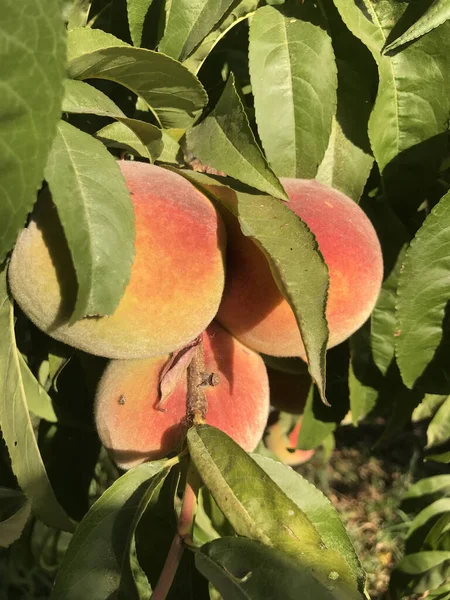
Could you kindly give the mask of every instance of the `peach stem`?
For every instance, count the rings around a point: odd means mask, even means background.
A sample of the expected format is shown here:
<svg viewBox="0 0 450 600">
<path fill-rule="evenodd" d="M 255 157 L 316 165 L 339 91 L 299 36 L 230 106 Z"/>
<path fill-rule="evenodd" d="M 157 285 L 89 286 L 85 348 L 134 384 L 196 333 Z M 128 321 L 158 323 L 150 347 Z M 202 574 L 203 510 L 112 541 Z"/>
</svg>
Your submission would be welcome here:
<svg viewBox="0 0 450 600">
<path fill-rule="evenodd" d="M 185 547 L 185 543 L 192 544 L 192 533 L 195 515 L 197 507 L 198 475 L 190 462 L 186 477 L 186 481 L 180 513 L 178 519 L 177 531 L 175 534 L 162 571 L 151 596 L 151 600 L 165 600 L 171 587 Z"/>
<path fill-rule="evenodd" d="M 204 389 L 205 387 L 205 366 L 204 351 L 203 336 L 201 336 L 195 351 L 194 355 L 188 368 L 188 404 L 187 409 L 188 425 L 194 424 L 200 424 L 205 422 L 207 411 L 207 401 Z"/>
</svg>

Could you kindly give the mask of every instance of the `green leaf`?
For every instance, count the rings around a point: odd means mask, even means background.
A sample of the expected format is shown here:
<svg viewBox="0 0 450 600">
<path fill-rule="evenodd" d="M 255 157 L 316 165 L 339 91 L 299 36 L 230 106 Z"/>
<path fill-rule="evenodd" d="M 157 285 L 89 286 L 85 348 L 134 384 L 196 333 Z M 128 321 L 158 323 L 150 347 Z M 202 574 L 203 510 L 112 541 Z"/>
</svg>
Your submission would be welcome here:
<svg viewBox="0 0 450 600">
<path fill-rule="evenodd" d="M 398 47 L 414 40 L 431 31 L 443 23 L 450 18 L 450 4 L 449 0 L 434 0 L 434 1 L 420 18 L 403 33 L 393 41 L 386 45 L 384 49 L 384 53 L 390 52 Z"/>
<path fill-rule="evenodd" d="M 244 183 L 276 197 L 288 200 L 287 195 L 278 179 L 268 165 L 253 135 L 243 106 L 235 87 L 234 77 L 231 73 L 223 92 L 215 108 L 201 124 L 190 130 L 187 134 L 187 142 L 189 150 L 204 163 L 211 166 Z"/>
<path fill-rule="evenodd" d="M 431 590 L 427 597 L 427 598 L 437 600 L 450 600 L 450 583 L 440 586 L 433 590 Z"/>
<path fill-rule="evenodd" d="M 425 456 L 424 460 L 427 461 L 432 461 L 440 463 L 450 463 L 450 451 L 446 451 L 446 452 L 429 455 Z"/>
<path fill-rule="evenodd" d="M 140 47 L 142 43 L 142 38 L 145 19 L 149 9 L 152 4 L 153 0 L 127 0 L 127 10 L 130 35 L 134 46 Z"/>
<path fill-rule="evenodd" d="M 305 568 L 328 589 L 332 588 L 336 598 L 361 598 L 356 579 L 341 555 L 335 551 L 326 547 L 318 532 L 306 515 L 234 441 L 221 431 L 206 425 L 200 425 L 189 430 L 187 436 L 188 445 L 191 457 L 201 477 L 213 496 L 219 507 L 228 519 L 238 535 L 245 536 L 284 552 Z"/>
<path fill-rule="evenodd" d="M 195 563 L 200 572 L 214 585 L 224 598 L 229 598 L 235 600 L 259 600 L 263 598 L 283 598 L 283 600 L 296 600 L 300 597 L 304 600 L 333 600 L 334 594 L 314 578 L 309 571 L 301 567 L 287 555 L 273 548 L 268 547 L 258 542 L 242 538 L 226 537 L 211 542 L 201 547 L 195 556 Z"/>
<path fill-rule="evenodd" d="M 0 428 L 10 456 L 12 469 L 22 490 L 30 502 L 33 513 L 46 523 L 55 528 L 73 532 L 74 525 L 56 499 L 41 457 L 28 411 L 27 399 L 37 393 L 36 382 L 28 377 L 23 378 L 21 364 L 21 356 L 16 346 L 13 307 L 8 295 L 5 269 L 0 275 L 0 337 L 2 341 L 0 355 L 0 378 L 2 382 L 0 398 Z"/>
<path fill-rule="evenodd" d="M 429 531 L 423 543 L 424 550 L 443 550 L 450 551 L 450 511 L 447 511 L 441 516 L 436 521 Z"/>
<path fill-rule="evenodd" d="M 370 343 L 371 333 L 370 320 L 351 336 L 349 341 L 350 351 L 349 385 L 350 399 L 350 406 L 352 417 L 352 421 L 355 426 L 371 412 L 375 407 L 377 403 L 383 378 L 375 362 Z"/>
<path fill-rule="evenodd" d="M 179 0 L 176 2 L 172 2 L 169 6 L 164 35 L 159 44 L 159 51 L 181 61 L 186 59 L 211 30 L 217 22 L 221 20 L 235 0 Z"/>
<path fill-rule="evenodd" d="M 369 124 L 369 135 L 374 156 L 382 173 L 388 164 L 401 153 L 446 131 L 450 110 L 450 55 L 441 48 L 446 48 L 450 32 L 450 24 L 445 24 L 406 48 L 401 52 L 388 57 L 382 53 L 392 28 L 401 15 L 406 5 L 398 2 L 376 2 L 368 0 L 364 3 L 365 12 L 352 0 L 334 0 L 342 18 L 352 33 L 368 47 L 378 65 L 379 75 L 378 93 Z"/>
<path fill-rule="evenodd" d="M 152 162 L 159 157 L 163 149 L 162 132 L 158 127 L 144 121 L 128 118 L 109 97 L 90 85 L 84 82 L 75 80 L 66 80 L 65 85 L 65 95 L 63 99 L 62 108 L 63 112 L 78 114 L 93 114 L 113 118 L 120 122 L 125 127 L 133 132 L 133 138 L 137 138 L 140 147 L 144 149 L 143 156 Z M 131 133 L 127 135 L 131 138 Z"/>
<path fill-rule="evenodd" d="M 0 548 L 7 548 L 20 537 L 27 522 L 30 514 L 31 504 L 22 492 L 2 487 L 0 487 Z"/>
<path fill-rule="evenodd" d="M 42 386 L 36 379 L 21 354 L 19 354 L 18 358 L 21 374 L 25 389 L 29 390 L 26 400 L 27 400 L 28 408 L 34 415 L 49 422 L 57 422 L 58 419 L 53 408 L 52 400 Z"/>
<path fill-rule="evenodd" d="M 409 512 L 416 511 L 427 506 L 432 502 L 444 496 L 450 496 L 450 475 L 437 475 L 435 476 L 421 479 L 410 487 L 403 498 L 401 507 L 404 511 Z"/>
<path fill-rule="evenodd" d="M 19 4 L 14 0 L 6 0 L 2 5 L 2 16 L 0 24 L 0 79 L 2 87 L 0 145 L 2 157 L 0 171 L 1 186 L 0 191 L 0 263 L 14 244 L 16 238 L 35 202 L 37 192 L 42 182 L 45 163 L 59 119 L 65 63 L 65 35 L 59 0 L 22 0 Z"/>
<path fill-rule="evenodd" d="M 136 587 L 130 568 L 130 550 L 136 527 L 146 507 L 162 485 L 169 471 L 166 460 L 143 464 L 120 477 L 95 503 L 79 525 L 71 541 L 58 572 L 52 594 L 52 600 L 73 600 L 88 596 L 91 600 L 104 600 L 114 594 L 118 598 L 130 599 L 138 598 Z"/>
<path fill-rule="evenodd" d="M 134 212 L 126 185 L 116 160 L 110 155 L 101 143 L 62 120 L 48 160 L 45 173 L 55 205 L 68 242 L 77 277 L 78 287 L 76 304 L 71 317 L 71 323 L 87 315 L 103 315 L 113 313 L 123 295 L 129 280 L 134 254 Z"/>
<path fill-rule="evenodd" d="M 317 397 L 314 387 L 312 387 L 308 395 L 307 401 L 303 411 L 302 424 L 297 440 L 297 448 L 303 450 L 307 450 L 316 448 L 332 433 L 336 430 L 337 423 L 332 417 L 334 416 L 329 413 L 330 407 L 323 406 Z"/>
<path fill-rule="evenodd" d="M 67 15 L 66 17 L 68 30 L 71 30 L 77 27 L 84 27 L 86 26 L 91 6 L 93 0 L 68 0 L 67 4 L 71 5 L 67 10 Z"/>
<path fill-rule="evenodd" d="M 412 593 L 423 593 L 440 585 L 445 582 L 450 573 L 450 552 L 442 551 L 429 551 L 427 552 L 421 552 L 408 555 L 401 559 L 393 572 L 390 584 L 391 589 L 395 591 L 397 599 Z"/>
<path fill-rule="evenodd" d="M 201 174 L 181 170 L 180 173 L 205 192 L 211 195 L 237 216 L 243 233 L 252 238 L 268 259 L 275 280 L 281 292 L 289 303 L 295 315 L 307 354 L 309 370 L 318 387 L 322 399 L 325 400 L 325 374 L 326 358 L 325 353 L 328 336 L 328 329 L 325 317 L 325 306 L 328 287 L 328 269 L 319 251 L 314 237 L 309 229 L 286 205 L 271 197 L 235 191 L 211 177 Z M 302 270 L 297 266 L 302 264 Z"/>
<path fill-rule="evenodd" d="M 187 128 L 196 120 L 207 101 L 206 94 L 198 79 L 181 64 L 164 54 L 145 49 L 132 47 L 114 37 L 99 30 L 83 28 L 74 30 L 69 34 L 69 52 L 68 75 L 74 79 L 85 79 L 96 78 L 110 80 L 122 85 L 142 98 L 148 105 L 165 128 Z"/>
<path fill-rule="evenodd" d="M 293 469 L 285 465 L 264 456 L 253 454 L 252 457 L 255 461 L 293 502 L 303 511 L 319 533 L 327 548 L 334 550 L 343 556 L 354 577 L 358 581 L 361 589 L 364 585 L 365 575 L 352 543 L 336 510 L 323 493 Z"/>
<path fill-rule="evenodd" d="M 441 516 L 446 513 L 450 513 L 450 497 L 445 497 L 437 500 L 426 507 L 416 516 L 410 525 L 407 533 L 405 547 L 405 553 L 409 554 L 420 551 L 427 535 L 432 527 Z M 429 550 L 430 548 L 425 548 Z"/>
<path fill-rule="evenodd" d="M 443 403 L 447 397 L 446 395 L 425 394 L 424 398 L 414 411 L 412 417 L 412 422 L 418 422 L 426 419 L 430 419 L 434 416 L 438 409 Z"/>
<path fill-rule="evenodd" d="M 241 0 L 213 29 L 199 45 L 196 49 L 183 63 L 191 72 L 197 74 L 206 59 L 213 49 L 230 31 L 234 27 L 250 16 L 257 6 L 259 0 Z"/>
<path fill-rule="evenodd" d="M 314 178 L 328 146 L 336 103 L 337 74 L 332 45 L 319 9 L 310 3 L 304 3 L 291 14 L 270 6 L 258 8 L 251 21 L 250 32 L 249 60 L 252 89 L 255 101 L 255 112 L 259 135 L 269 163 L 279 177 Z"/>
<path fill-rule="evenodd" d="M 442 324 L 449 297 L 447 281 L 450 269 L 450 193 L 447 193 L 428 216 L 409 247 L 399 279 L 397 306 L 397 319 L 396 354 L 403 381 L 408 387 L 412 388 L 432 360 L 443 336 Z M 430 392 L 435 392 L 434 388 L 426 390 Z"/>
<path fill-rule="evenodd" d="M 441 406 L 438 409 L 430 423 L 427 430 L 427 449 L 449 441 L 450 439 L 450 396 L 448 396 Z"/>
</svg>

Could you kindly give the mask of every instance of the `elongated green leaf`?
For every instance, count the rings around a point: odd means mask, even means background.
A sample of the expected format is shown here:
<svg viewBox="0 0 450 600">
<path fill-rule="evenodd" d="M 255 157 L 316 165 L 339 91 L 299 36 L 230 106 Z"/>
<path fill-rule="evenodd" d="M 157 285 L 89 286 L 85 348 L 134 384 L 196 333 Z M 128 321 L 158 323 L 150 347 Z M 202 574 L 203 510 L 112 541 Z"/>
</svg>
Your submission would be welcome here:
<svg viewBox="0 0 450 600">
<path fill-rule="evenodd" d="M 163 150 L 162 131 L 157 127 L 144 121 L 128 118 L 117 106 L 117 105 L 104 94 L 90 85 L 78 80 L 66 80 L 65 85 L 65 93 L 62 104 L 62 108 L 63 112 L 79 114 L 92 114 L 114 118 L 127 128 L 131 130 L 141 146 L 144 150 L 143 156 L 152 162 L 158 158 Z"/>
<path fill-rule="evenodd" d="M 301 567 L 288 556 L 281 552 L 257 542 L 243 538 L 226 537 L 211 542 L 203 546 L 200 551 L 196 553 L 195 559 L 196 565 L 200 572 L 211 581 L 224 598 L 229 598 L 235 600 L 259 600 L 263 598 L 282 598 L 286 600 L 296 600 L 300 597 L 304 600 L 331 600 L 335 597 L 332 592 L 315 579 L 309 572 Z"/>
<path fill-rule="evenodd" d="M 266 6 L 257 10 L 251 22 L 249 55 L 252 89 L 255 100 L 255 111 L 259 134 L 268 160 L 277 175 L 286 177 L 309 178 L 314 177 L 328 147 L 333 118 L 336 108 L 337 73 L 331 41 L 327 33 L 319 10 L 310 3 L 299 4 L 295 14 L 284 14 L 281 8 Z"/>
<path fill-rule="evenodd" d="M 433 525 L 443 514 L 448 513 L 450 514 L 450 497 L 438 499 L 426 507 L 415 517 L 410 526 L 407 533 L 405 548 L 405 553 L 409 554 L 420 551 L 429 531 Z"/>
<path fill-rule="evenodd" d="M 24 387 L 29 390 L 33 390 L 33 393 L 27 394 L 27 398 L 26 398 L 29 410 L 37 416 L 50 422 L 57 422 L 57 417 L 53 408 L 52 400 L 42 386 L 36 379 L 23 358 L 19 353 L 18 359 L 22 378 L 24 383 Z"/>
<path fill-rule="evenodd" d="M 450 511 L 446 511 L 443 515 L 439 517 L 429 531 L 423 543 L 423 548 L 426 550 L 438 550 L 442 551 L 445 550 L 450 552 Z"/>
<path fill-rule="evenodd" d="M 438 409 L 427 429 L 427 448 L 430 448 L 446 442 L 450 440 L 450 395 Z"/>
<path fill-rule="evenodd" d="M 329 407 L 323 407 L 325 411 L 321 410 L 314 387 L 312 387 L 308 396 L 306 404 L 303 411 L 302 424 L 297 440 L 297 449 L 306 450 L 317 448 L 330 434 L 336 430 L 337 423 L 329 412 Z M 322 413 L 319 417 L 315 412 L 316 408 Z M 320 417 L 324 417 L 323 421 Z"/>
<path fill-rule="evenodd" d="M 364 585 L 365 575 L 350 539 L 336 510 L 323 493 L 299 474 L 289 467 L 271 459 L 254 453 L 252 457 L 256 462 L 294 503 L 303 511 L 319 533 L 323 541 L 328 548 L 336 551 L 344 557 L 355 578 L 359 582 L 361 589 Z"/>
<path fill-rule="evenodd" d="M 428 551 L 408 555 L 401 559 L 393 573 L 390 584 L 391 588 L 396 594 L 395 598 L 401 598 L 412 593 L 423 593 L 440 585 L 445 582 L 450 573 L 450 552 L 442 551 Z"/>
<path fill-rule="evenodd" d="M 321 397 L 325 400 L 326 377 L 325 373 L 326 361 L 325 352 L 328 336 L 328 329 L 325 317 L 325 307 L 328 284 L 327 268 L 318 250 L 314 236 L 303 222 L 281 202 L 270 197 L 234 191 L 219 181 L 202 174 L 185 171 L 181 173 L 193 183 L 211 195 L 237 216 L 243 233 L 252 238 L 268 259 L 276 282 L 280 290 L 289 303 L 295 315 L 307 354 L 309 372 L 317 384 Z M 297 266 L 302 264 L 302 270 Z"/>
<path fill-rule="evenodd" d="M 22 492 L 2 487 L 0 487 L 0 547 L 5 548 L 9 546 L 20 537 L 28 519 L 30 514 L 31 504 Z"/>
<path fill-rule="evenodd" d="M 348 139 L 338 121 L 334 117 L 332 125 L 331 133 L 328 146 L 315 178 L 322 183 L 338 190 L 357 201 L 361 196 L 368 177 L 373 164 L 373 158 Z"/>
<path fill-rule="evenodd" d="M 447 396 L 443 395 L 429 394 L 425 394 L 424 398 L 414 411 L 412 417 L 413 422 L 418 422 L 425 419 L 430 419 L 434 416 L 438 409 L 443 403 L 446 400 Z"/>
<path fill-rule="evenodd" d="M 120 84 L 142 97 L 156 115 L 164 128 L 187 128 L 192 124 L 200 113 L 207 100 L 205 92 L 198 79 L 181 64 L 164 54 L 145 49 L 132 47 L 101 31 L 86 28 L 71 31 L 69 38 L 69 56 L 68 73 L 71 78 L 78 79 L 98 78 L 110 80 Z"/>
<path fill-rule="evenodd" d="M 105 315 L 114 312 L 128 284 L 134 255 L 134 214 L 129 194 L 117 163 L 100 142 L 61 120 L 48 161 L 45 174 L 68 242 L 78 281 L 77 301 L 71 319 L 71 323 L 87 315 Z"/>
<path fill-rule="evenodd" d="M 159 44 L 159 51 L 181 61 L 189 56 L 194 49 L 206 36 L 220 19 L 221 20 L 235 0 L 179 0 L 171 3 L 168 13 L 164 35 Z"/>
<path fill-rule="evenodd" d="M 424 459 L 426 461 L 432 461 L 440 463 L 450 463 L 450 451 L 445 451 L 445 452 L 434 454 L 426 455 Z"/>
<path fill-rule="evenodd" d="M 59 119 L 65 63 L 65 35 L 59 0 L 24 0 L 18 3 L 13 0 L 6 0 L 2 5 L 2 15 L 0 19 L 0 79 L 2 86 L 0 141 L 1 156 L 0 179 L 0 262 L 2 262 L 14 243 L 36 199 L 36 194 L 42 182 L 45 163 Z"/>
<path fill-rule="evenodd" d="M 397 309 L 396 353 L 398 363 L 404 383 L 411 388 L 423 373 L 432 359 L 443 337 L 442 324 L 447 304 L 450 298 L 447 282 L 450 270 L 450 193 L 447 193 L 428 216 L 409 247 L 399 279 Z M 426 391 L 435 392 L 431 389 Z"/>
<path fill-rule="evenodd" d="M 428 598 L 435 600 L 450 600 L 450 583 L 440 586 L 433 590 L 431 590 L 427 597 Z"/>
<path fill-rule="evenodd" d="M 244 183 L 276 197 L 288 200 L 287 195 L 278 179 L 268 165 L 252 133 L 244 108 L 235 88 L 234 77 L 231 73 L 223 92 L 215 108 L 203 122 L 188 132 L 187 137 L 188 147 L 192 153 L 204 163 L 211 166 Z"/>
<path fill-rule="evenodd" d="M 136 587 L 130 568 L 130 549 L 136 527 L 142 514 L 155 493 L 157 493 L 169 471 L 165 460 L 144 464 L 130 471 L 117 480 L 99 499 L 91 508 L 78 527 L 70 543 L 58 573 L 52 595 L 52 600 L 75 600 L 85 596 L 93 600 L 104 600 L 113 594 L 118 598 L 130 600 L 139 598 Z"/>
<path fill-rule="evenodd" d="M 384 52 L 386 53 L 391 51 L 426 34 L 440 25 L 450 18 L 450 4 L 449 0 L 435 0 L 422 16 L 401 35 L 384 47 Z"/>
<path fill-rule="evenodd" d="M 27 398 L 37 393 L 36 382 L 22 376 L 21 362 L 15 339 L 13 307 L 7 292 L 6 271 L 0 273 L 0 337 L 2 341 L 0 355 L 0 378 L 2 382 L 0 398 L 0 428 L 10 456 L 13 471 L 23 492 L 31 503 L 32 510 L 41 520 L 53 527 L 69 531 L 73 531 L 74 525 L 56 499 L 45 469 L 36 440 L 28 411 Z"/>
<path fill-rule="evenodd" d="M 427 506 L 432 502 L 444 496 L 450 496 L 450 475 L 439 475 L 421 479 L 409 488 L 402 501 L 402 509 L 408 512 L 416 511 Z"/>
<path fill-rule="evenodd" d="M 201 477 L 213 496 L 219 507 L 228 519 L 238 535 L 245 536 L 282 551 L 291 556 L 338 598 L 361 598 L 358 582 L 341 555 L 335 551 L 326 547 L 317 530 L 305 514 L 232 439 L 219 430 L 205 425 L 189 429 L 187 437 L 190 454 Z"/>
<path fill-rule="evenodd" d="M 377 63 L 379 72 L 379 82 L 377 98 L 369 123 L 369 134 L 375 158 L 382 173 L 388 164 L 401 153 L 446 131 L 450 110 L 450 54 L 441 50 L 446 45 L 450 32 L 450 24 L 446 23 L 406 48 L 402 52 L 389 56 L 382 54 L 390 31 L 401 15 L 406 5 L 402 3 L 392 2 L 376 2 L 369 0 L 364 1 L 365 12 L 352 0 L 335 0 L 335 4 L 348 28 L 368 47 Z"/>
<path fill-rule="evenodd" d="M 138 47 L 141 46 L 143 30 L 145 19 L 153 0 L 127 0 L 127 7 L 128 21 L 131 38 L 134 46 Z"/>
<path fill-rule="evenodd" d="M 259 0 L 241 0 L 225 18 L 219 22 L 200 44 L 196 49 L 183 63 L 191 72 L 197 74 L 206 59 L 213 49 L 230 31 L 234 27 L 250 16 L 257 6 Z"/>
</svg>

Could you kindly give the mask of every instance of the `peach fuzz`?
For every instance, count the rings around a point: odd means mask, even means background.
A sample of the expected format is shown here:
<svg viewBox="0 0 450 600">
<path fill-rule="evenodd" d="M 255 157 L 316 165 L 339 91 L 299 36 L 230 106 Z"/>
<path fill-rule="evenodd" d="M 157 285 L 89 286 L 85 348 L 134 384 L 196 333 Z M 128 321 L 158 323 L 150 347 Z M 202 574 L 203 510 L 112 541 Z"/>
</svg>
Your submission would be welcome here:
<svg viewBox="0 0 450 600">
<path fill-rule="evenodd" d="M 135 256 L 129 283 L 115 312 L 111 316 L 83 318 L 72 325 L 67 324 L 76 298 L 76 278 L 68 247 L 55 209 L 48 198 L 41 200 L 29 225 L 20 235 L 12 256 L 9 268 L 9 280 L 12 294 L 22 309 L 38 327 L 56 339 L 90 353 L 111 358 L 143 358 L 162 355 L 182 347 L 201 333 L 216 315 L 223 289 L 225 234 L 223 223 L 209 200 L 181 176 L 157 166 L 139 162 L 119 161 L 134 206 L 136 235 Z"/>
<path fill-rule="evenodd" d="M 346 339 L 366 321 L 373 309 L 380 290 L 383 274 L 383 265 L 381 249 L 376 233 L 369 219 L 358 205 L 345 195 L 314 180 L 288 179 L 282 177 L 281 181 L 290 199 L 286 205 L 306 223 L 314 234 L 329 270 L 330 284 L 326 313 L 330 333 L 328 347 L 333 347 Z M 236 219 L 229 213 L 226 217 L 228 239 L 227 260 L 227 270 L 225 290 L 217 318 L 240 341 L 256 351 L 275 356 L 305 356 L 305 351 L 293 312 L 276 285 L 265 257 L 251 239 L 242 234 Z M 217 194 L 223 193 L 220 188 L 216 188 Z"/>
<path fill-rule="evenodd" d="M 148 460 L 155 460 L 180 449 L 186 428 L 187 394 L 187 376 L 181 377 L 174 391 L 164 402 L 165 413 L 158 409 L 160 375 L 169 357 L 164 357 L 142 360 L 119 360 L 111 361 L 100 381 L 95 402 L 95 416 L 98 432 L 102 442 L 120 467 L 128 469 Z M 247 451 L 254 450 L 263 434 L 269 414 L 269 392 L 267 375 L 264 363 L 261 357 L 240 343 L 216 323 L 212 323 L 203 335 L 206 371 L 219 375 L 220 380 L 217 386 L 204 388 L 208 405 L 206 422 L 224 431 Z"/>
</svg>

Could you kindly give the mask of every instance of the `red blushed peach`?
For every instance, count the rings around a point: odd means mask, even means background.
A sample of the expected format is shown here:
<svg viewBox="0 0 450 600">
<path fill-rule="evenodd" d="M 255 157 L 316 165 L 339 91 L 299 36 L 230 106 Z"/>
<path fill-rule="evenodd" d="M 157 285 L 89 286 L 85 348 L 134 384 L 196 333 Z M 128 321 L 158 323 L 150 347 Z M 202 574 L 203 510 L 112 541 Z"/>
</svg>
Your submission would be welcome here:
<svg viewBox="0 0 450 600">
<path fill-rule="evenodd" d="M 333 347 L 346 339 L 360 327 L 370 315 L 379 294 L 383 272 L 383 265 L 380 244 L 371 222 L 359 206 L 345 195 L 314 180 L 280 179 L 291 201 L 285 204 L 304 221 L 315 235 L 329 270 L 330 284 L 326 313 L 330 334 L 328 347 Z M 230 215 L 226 222 L 228 233 L 227 270 L 225 290 L 217 318 L 236 337 L 245 344 L 256 351 L 275 356 L 305 356 L 305 351 L 292 310 L 278 289 L 273 278 L 266 258 L 251 240 L 242 234 L 236 219 Z"/>
<path fill-rule="evenodd" d="M 179 381 L 175 389 L 164 404 L 165 413 L 158 409 L 160 376 L 169 356 L 143 360 L 112 360 L 100 381 L 95 404 L 95 417 L 98 431 L 103 444 L 111 453 L 116 463 L 125 470 L 148 460 L 155 460 L 179 449 L 182 443 L 186 427 L 187 395 L 187 379 L 185 374 Z M 269 413 L 269 392 L 267 375 L 264 363 L 261 357 L 240 343 L 214 322 L 203 335 L 206 371 L 219 374 L 219 385 L 205 388 L 208 406 L 206 422 L 224 431 L 247 451 L 254 450 L 263 434 Z"/>
<path fill-rule="evenodd" d="M 316 450 L 304 450 L 296 449 L 297 440 L 301 425 L 302 417 L 300 417 L 293 430 L 289 433 L 283 430 L 282 424 L 278 421 L 269 427 L 265 439 L 265 443 L 268 449 L 283 463 L 290 466 L 297 466 L 309 460 L 314 454 Z"/>
<path fill-rule="evenodd" d="M 72 325 L 67 323 L 76 298 L 76 279 L 70 255 L 56 211 L 48 199 L 39 205 L 30 224 L 19 237 L 9 267 L 9 282 L 14 297 L 22 309 L 38 327 L 56 339 L 90 353 L 112 358 L 141 358 L 161 355 L 178 349 L 199 335 L 213 319 L 217 311 L 224 286 L 224 259 L 225 233 L 223 225 L 210 201 L 181 176 L 157 166 L 136 162 L 119 161 L 134 206 L 136 235 L 135 257 L 128 286 L 116 310 L 111 316 L 83 318 Z"/>
</svg>

